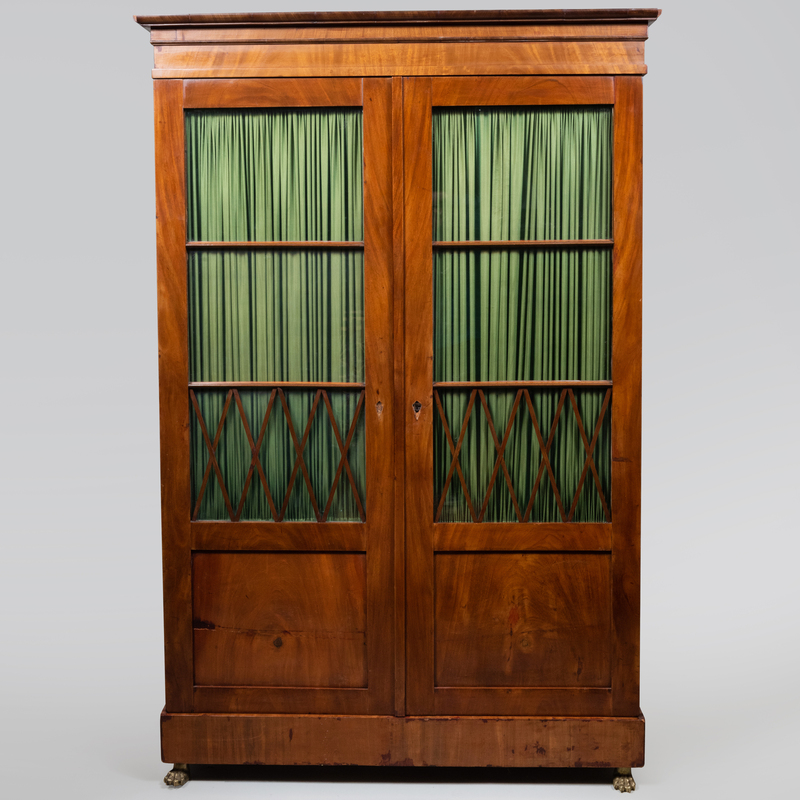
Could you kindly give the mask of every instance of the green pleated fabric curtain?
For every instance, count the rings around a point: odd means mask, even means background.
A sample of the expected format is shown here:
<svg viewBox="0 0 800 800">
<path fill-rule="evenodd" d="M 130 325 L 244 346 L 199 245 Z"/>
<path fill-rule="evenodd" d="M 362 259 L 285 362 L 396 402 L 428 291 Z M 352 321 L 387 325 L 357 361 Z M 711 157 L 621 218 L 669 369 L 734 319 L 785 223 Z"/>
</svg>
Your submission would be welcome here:
<svg viewBox="0 0 800 800">
<path fill-rule="evenodd" d="M 363 254 L 359 251 L 301 249 L 192 250 L 188 256 L 190 375 L 192 381 L 263 381 L 364 382 L 364 313 Z M 195 241 L 359 241 L 363 239 L 362 117 L 358 110 L 279 110 L 190 112 L 186 114 L 188 239 Z M 286 390 L 288 419 L 278 397 L 274 400 L 259 456 L 274 503 L 280 510 L 297 457 L 288 422 L 301 440 L 313 406 L 315 390 Z M 325 507 L 340 457 L 334 429 L 323 400 L 319 400 L 303 455 L 319 510 Z M 217 459 L 233 508 L 239 503 L 251 461 L 251 451 L 239 410 L 232 400 L 219 439 Z M 345 440 L 358 405 L 358 391 L 328 390 L 331 407 L 341 439 Z M 257 440 L 270 398 L 270 390 L 239 390 L 252 440 Z M 191 434 L 193 509 L 197 501 L 209 455 L 198 419 L 194 415 Z M 212 441 L 225 406 L 227 390 L 202 390 L 194 393 Z M 283 520 L 314 520 L 315 516 L 303 475 L 298 470 Z M 360 414 L 348 458 L 363 506 L 366 494 L 364 424 Z M 196 517 L 200 519 L 228 519 L 229 513 L 213 471 L 209 476 Z M 360 512 L 351 487 L 343 474 L 328 513 L 328 520 L 357 520 Z M 251 480 L 240 519 L 265 520 L 274 518 L 257 476 Z"/>
<path fill-rule="evenodd" d="M 433 123 L 434 241 L 491 241 L 608 239 L 611 231 L 611 110 L 602 108 L 435 109 Z M 522 249 L 437 249 L 434 258 L 434 377 L 435 381 L 610 380 L 611 251 L 577 244 L 574 248 Z M 459 459 L 475 511 L 482 507 L 497 453 L 487 419 L 478 400 L 469 419 Z M 512 424 L 505 457 L 515 495 L 524 512 L 539 470 L 540 450 L 524 398 Z M 549 456 L 564 507 L 572 503 L 586 456 L 575 415 L 568 397 L 560 415 Z M 501 471 L 482 520 L 498 522 L 519 519 Z M 469 390 L 439 390 L 453 441 L 457 441 L 469 402 Z M 607 410 L 593 455 L 605 497 L 610 505 L 610 415 Z M 604 390 L 575 389 L 574 393 L 587 438 L 591 440 L 605 394 Z M 500 442 L 503 438 L 515 400 L 514 391 L 487 390 L 486 401 Z M 442 423 L 436 419 L 434 477 L 438 506 L 452 458 Z M 545 443 L 556 412 L 561 391 L 531 390 L 531 398 Z M 601 499 L 590 476 L 584 485 L 573 515 L 573 521 L 604 521 Z M 470 521 L 472 517 L 459 480 L 452 480 L 440 512 L 440 521 Z M 541 480 L 529 521 L 562 520 L 547 474 Z"/>
</svg>

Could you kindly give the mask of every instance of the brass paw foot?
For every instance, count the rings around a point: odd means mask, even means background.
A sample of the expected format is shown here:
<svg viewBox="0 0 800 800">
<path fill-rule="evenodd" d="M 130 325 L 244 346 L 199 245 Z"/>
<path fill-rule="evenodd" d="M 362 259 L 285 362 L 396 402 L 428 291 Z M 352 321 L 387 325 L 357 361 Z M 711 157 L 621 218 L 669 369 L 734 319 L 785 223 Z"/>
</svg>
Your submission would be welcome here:
<svg viewBox="0 0 800 800">
<path fill-rule="evenodd" d="M 636 788 L 636 784 L 634 779 L 632 776 L 630 768 L 618 768 L 617 773 L 613 780 L 613 788 L 623 793 L 628 793 L 633 792 Z"/>
<path fill-rule="evenodd" d="M 169 786 L 179 787 L 185 784 L 189 779 L 188 764 L 176 763 L 164 778 L 164 783 Z"/>
</svg>

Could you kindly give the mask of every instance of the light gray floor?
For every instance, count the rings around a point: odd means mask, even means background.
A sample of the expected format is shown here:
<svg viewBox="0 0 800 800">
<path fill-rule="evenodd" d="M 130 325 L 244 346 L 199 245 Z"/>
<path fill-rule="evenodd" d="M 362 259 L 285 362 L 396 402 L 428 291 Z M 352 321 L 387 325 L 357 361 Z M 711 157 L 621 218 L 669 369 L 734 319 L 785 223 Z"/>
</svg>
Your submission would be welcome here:
<svg viewBox="0 0 800 800">
<path fill-rule="evenodd" d="M 35 0 L 3 9 L 2 220 L 0 506 L 0 688 L 0 796 L 68 800 L 164 797 L 157 722 L 163 699 L 160 590 L 158 439 L 150 44 L 130 14 L 242 10 L 218 0 L 50 3 Z M 642 706 L 647 719 L 647 767 L 635 772 L 641 797 L 657 800 L 799 796 L 793 771 L 798 745 L 800 650 L 798 646 L 798 310 L 798 105 L 796 49 L 798 6 L 787 2 L 668 2 L 646 48 L 651 74 L 645 78 L 645 277 Z M 179 790 L 182 797 L 381 798 L 611 798 L 609 774 L 391 770 L 378 782 L 374 771 L 250 770 L 216 772 Z M 393 8 L 421 7 L 423 0 L 395 1 Z M 292 8 L 337 8 L 304 1 Z M 481 7 L 461 0 L 437 7 Z"/>
</svg>

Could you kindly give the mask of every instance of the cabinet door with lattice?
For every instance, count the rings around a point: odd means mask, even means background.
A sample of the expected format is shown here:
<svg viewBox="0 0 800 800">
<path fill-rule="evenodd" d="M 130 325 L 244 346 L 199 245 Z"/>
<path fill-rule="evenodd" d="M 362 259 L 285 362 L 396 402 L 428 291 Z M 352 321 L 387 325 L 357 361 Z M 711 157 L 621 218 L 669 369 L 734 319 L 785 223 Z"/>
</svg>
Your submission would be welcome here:
<svg viewBox="0 0 800 800">
<path fill-rule="evenodd" d="M 188 450 L 181 473 L 165 473 L 179 486 L 165 531 L 166 546 L 191 559 L 190 583 L 175 602 L 180 637 L 190 630 L 192 659 L 174 680 L 194 711 L 385 713 L 392 708 L 391 573 L 392 408 L 386 400 L 392 388 L 391 341 L 391 164 L 391 93 L 389 80 L 355 78 L 343 80 L 186 81 L 168 112 L 181 120 L 185 181 L 178 163 L 167 164 L 183 187 L 183 268 L 163 284 L 181 314 L 172 346 L 186 350 L 179 369 L 162 369 L 162 394 L 171 397 L 166 446 L 176 439 Z"/>
<path fill-rule="evenodd" d="M 614 513 L 616 492 L 627 493 L 631 480 L 614 466 L 617 457 L 637 449 L 638 420 L 625 417 L 639 377 L 617 370 L 636 332 L 615 300 L 637 290 L 622 239 L 629 235 L 618 213 L 630 189 L 623 176 L 630 157 L 627 145 L 614 157 L 628 107 L 620 111 L 615 78 L 412 78 L 405 81 L 406 184 L 419 188 L 414 205 L 406 209 L 406 306 L 416 312 L 406 331 L 406 402 L 421 404 L 407 421 L 407 537 L 409 593 L 408 639 L 419 638 L 408 659 L 408 702 L 411 713 L 464 714 L 609 714 L 625 705 L 614 696 L 627 677 L 615 674 L 614 658 L 627 611 L 614 592 L 624 577 L 624 548 L 611 545 L 638 537 L 638 521 Z"/>
</svg>

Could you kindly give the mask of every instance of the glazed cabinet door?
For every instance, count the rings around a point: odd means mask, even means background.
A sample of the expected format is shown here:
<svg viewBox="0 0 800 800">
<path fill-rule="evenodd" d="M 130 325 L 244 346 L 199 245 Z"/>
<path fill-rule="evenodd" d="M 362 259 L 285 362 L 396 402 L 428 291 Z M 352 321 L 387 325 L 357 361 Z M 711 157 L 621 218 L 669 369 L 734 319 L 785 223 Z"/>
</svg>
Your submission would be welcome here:
<svg viewBox="0 0 800 800">
<path fill-rule="evenodd" d="M 641 252 L 641 111 L 639 78 L 584 77 L 406 78 L 403 89 L 405 228 L 405 423 L 407 627 L 407 709 L 410 714 L 473 715 L 638 715 L 638 540 Z"/>
<path fill-rule="evenodd" d="M 355 79 L 159 80 L 155 82 L 158 206 L 159 323 L 167 692 L 166 712 L 390 713 L 394 697 L 393 592 L 391 572 L 393 495 L 392 333 L 391 80 Z"/>
</svg>

